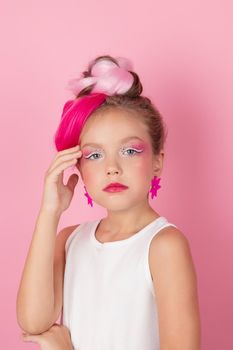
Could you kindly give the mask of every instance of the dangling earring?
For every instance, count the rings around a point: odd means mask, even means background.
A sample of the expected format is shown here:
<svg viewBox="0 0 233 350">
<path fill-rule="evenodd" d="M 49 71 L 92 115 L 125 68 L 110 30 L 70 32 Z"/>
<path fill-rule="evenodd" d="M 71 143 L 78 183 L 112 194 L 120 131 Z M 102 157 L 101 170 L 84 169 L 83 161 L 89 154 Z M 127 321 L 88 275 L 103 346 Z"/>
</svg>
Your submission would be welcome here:
<svg viewBox="0 0 233 350">
<path fill-rule="evenodd" d="M 161 186 L 159 184 L 161 178 L 157 178 L 157 176 L 154 176 L 154 177 L 151 182 L 151 188 L 149 192 L 151 193 L 151 198 L 153 199 L 154 196 L 157 196 L 157 191 L 160 187 L 161 189 Z"/>
<path fill-rule="evenodd" d="M 88 201 L 88 205 L 89 203 L 93 208 L 93 203 L 92 199 L 88 193 L 85 186 L 84 185 L 85 193 L 84 195 L 87 197 Z"/>
</svg>

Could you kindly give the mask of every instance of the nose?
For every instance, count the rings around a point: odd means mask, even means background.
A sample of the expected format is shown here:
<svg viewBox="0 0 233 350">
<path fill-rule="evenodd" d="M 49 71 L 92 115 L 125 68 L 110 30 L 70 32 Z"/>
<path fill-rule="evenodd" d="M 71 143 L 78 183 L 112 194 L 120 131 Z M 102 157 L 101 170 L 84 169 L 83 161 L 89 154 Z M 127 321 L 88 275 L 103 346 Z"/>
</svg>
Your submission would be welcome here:
<svg viewBox="0 0 233 350">
<path fill-rule="evenodd" d="M 112 171 L 108 171 L 108 175 L 120 174 L 119 173 L 119 171 L 118 170 L 114 170 Z"/>
<path fill-rule="evenodd" d="M 106 173 L 109 175 L 115 175 L 113 174 L 119 175 L 122 171 L 119 159 L 116 159 L 115 155 L 112 155 L 114 156 L 108 158 L 108 161 L 106 158 L 105 168 L 106 166 Z"/>
<path fill-rule="evenodd" d="M 118 174 L 116 175 L 120 174 L 121 171 L 118 165 L 116 164 L 113 165 L 113 164 L 109 165 L 107 167 L 107 174 L 109 175 L 111 175 Z"/>
<path fill-rule="evenodd" d="M 109 175 L 119 174 L 119 171 L 117 170 L 108 170 L 107 173 Z"/>
</svg>

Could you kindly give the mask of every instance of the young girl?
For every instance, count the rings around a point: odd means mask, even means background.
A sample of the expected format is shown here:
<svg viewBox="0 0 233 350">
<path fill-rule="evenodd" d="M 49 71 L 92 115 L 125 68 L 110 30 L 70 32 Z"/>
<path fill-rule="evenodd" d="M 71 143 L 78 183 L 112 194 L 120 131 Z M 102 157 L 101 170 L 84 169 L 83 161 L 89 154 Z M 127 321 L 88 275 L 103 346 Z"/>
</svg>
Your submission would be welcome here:
<svg viewBox="0 0 233 350">
<path fill-rule="evenodd" d="M 153 209 L 149 203 L 149 195 L 153 200 L 159 188 L 164 157 L 165 129 L 162 117 L 148 98 L 141 96 L 142 86 L 138 76 L 132 69 L 130 62 L 122 57 L 100 56 L 91 62 L 81 78 L 72 80 L 69 86 L 75 94 L 75 99 L 67 101 L 64 106 L 61 121 L 55 136 L 57 155 L 46 173 L 42 201 L 32 241 L 26 261 L 17 298 L 17 316 L 20 327 L 29 334 L 24 337 L 24 341 L 35 341 L 45 350 L 178 350 L 200 350 L 200 323 L 197 290 L 197 279 L 187 238 L 177 227 Z M 79 176 L 75 174 L 71 175 L 66 185 L 62 184 L 64 170 L 73 165 L 77 167 L 83 182 L 88 206 L 95 202 L 107 209 L 107 217 L 64 228 L 57 236 L 56 231 L 61 215 L 70 205 Z M 54 324 L 62 311 L 62 325 Z"/>
</svg>

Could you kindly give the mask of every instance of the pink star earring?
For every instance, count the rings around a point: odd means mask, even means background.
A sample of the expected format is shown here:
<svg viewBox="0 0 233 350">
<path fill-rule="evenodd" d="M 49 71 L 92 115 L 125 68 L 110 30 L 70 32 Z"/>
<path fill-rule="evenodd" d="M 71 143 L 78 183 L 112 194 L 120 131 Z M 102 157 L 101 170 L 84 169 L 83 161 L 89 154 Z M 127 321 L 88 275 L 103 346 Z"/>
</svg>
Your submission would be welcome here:
<svg viewBox="0 0 233 350">
<path fill-rule="evenodd" d="M 90 204 L 93 208 L 93 201 L 89 194 L 88 193 L 86 189 L 86 186 L 84 186 L 85 192 L 84 196 L 85 195 L 86 196 L 88 200 L 88 204 Z"/>
<path fill-rule="evenodd" d="M 154 176 L 154 177 L 151 182 L 151 188 L 149 192 L 151 193 L 151 197 L 153 200 L 153 197 L 157 196 L 157 191 L 160 187 L 161 189 L 161 186 L 159 184 L 161 178 L 157 178 L 157 176 Z"/>
<path fill-rule="evenodd" d="M 159 183 L 161 179 L 162 178 L 157 178 L 157 176 L 154 176 L 154 177 L 151 182 L 151 188 L 149 192 L 151 193 L 151 198 L 153 199 L 156 195 L 157 197 L 157 190 L 162 187 L 159 184 Z M 86 185 L 85 187 L 84 185 L 85 193 L 84 195 L 87 197 L 88 201 L 88 204 L 92 206 L 93 208 L 93 201 L 92 199 L 88 193 L 86 189 Z"/>
</svg>

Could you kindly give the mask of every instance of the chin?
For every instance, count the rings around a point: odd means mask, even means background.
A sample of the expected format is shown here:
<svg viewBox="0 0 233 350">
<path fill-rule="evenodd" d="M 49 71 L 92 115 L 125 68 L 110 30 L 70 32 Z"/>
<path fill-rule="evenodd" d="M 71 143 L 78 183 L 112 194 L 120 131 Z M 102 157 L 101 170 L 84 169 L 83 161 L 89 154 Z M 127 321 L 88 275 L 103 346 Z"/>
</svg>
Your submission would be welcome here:
<svg viewBox="0 0 233 350">
<path fill-rule="evenodd" d="M 95 200 L 96 203 L 110 211 L 116 211 L 127 210 L 131 208 L 136 203 L 131 203 L 133 202 L 128 199 L 130 198 L 123 198 L 117 197 L 112 196 L 110 199 L 110 196 L 107 200 L 106 198 L 101 200 Z"/>
</svg>

